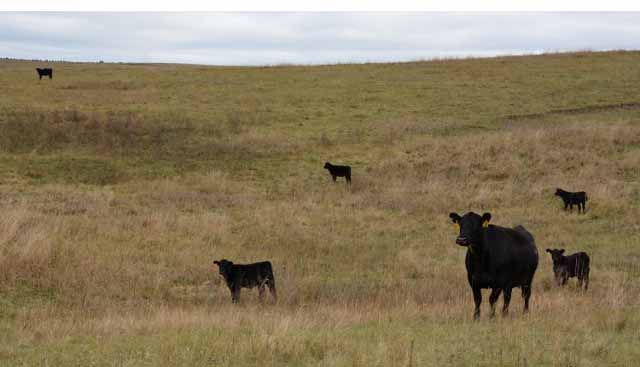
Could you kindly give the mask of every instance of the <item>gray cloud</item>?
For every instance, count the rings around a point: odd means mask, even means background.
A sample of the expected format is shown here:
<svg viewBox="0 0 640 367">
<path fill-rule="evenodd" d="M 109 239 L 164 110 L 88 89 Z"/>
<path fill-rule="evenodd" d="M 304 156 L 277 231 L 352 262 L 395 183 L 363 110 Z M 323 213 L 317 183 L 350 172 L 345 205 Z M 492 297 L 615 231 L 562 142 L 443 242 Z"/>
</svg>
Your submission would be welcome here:
<svg viewBox="0 0 640 367">
<path fill-rule="evenodd" d="M 0 12 L 0 57 L 81 61 L 174 62 L 228 65 L 258 65 L 288 63 L 310 64 L 343 62 L 402 61 L 440 57 L 479 56 L 577 50 L 640 49 L 640 13 L 28 13 Z"/>
</svg>

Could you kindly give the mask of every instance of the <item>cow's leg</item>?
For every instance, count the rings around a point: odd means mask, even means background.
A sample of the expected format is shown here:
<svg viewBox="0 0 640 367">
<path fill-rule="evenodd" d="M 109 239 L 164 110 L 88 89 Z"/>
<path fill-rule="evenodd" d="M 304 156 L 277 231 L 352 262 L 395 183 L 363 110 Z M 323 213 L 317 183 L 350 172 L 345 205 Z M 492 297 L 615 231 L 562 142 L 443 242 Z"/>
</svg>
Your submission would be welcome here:
<svg viewBox="0 0 640 367">
<path fill-rule="evenodd" d="M 521 287 L 522 295 L 524 299 L 524 313 L 527 313 L 529 310 L 529 301 L 531 294 L 531 286 L 529 285 L 525 285 Z"/>
<path fill-rule="evenodd" d="M 337 179 L 337 176 L 336 175 L 332 175 L 332 178 L 335 183 Z"/>
<path fill-rule="evenodd" d="M 587 291 L 589 282 L 589 270 L 587 270 L 584 275 L 584 291 Z"/>
<path fill-rule="evenodd" d="M 258 286 L 259 296 L 259 301 L 262 303 L 264 301 L 265 285 L 266 284 L 262 283 Z"/>
<path fill-rule="evenodd" d="M 237 295 L 235 291 L 233 291 L 232 289 L 231 294 L 232 303 L 238 303 Z"/>
<path fill-rule="evenodd" d="M 561 272 L 555 272 L 554 270 L 554 276 L 555 284 L 559 287 L 563 286 L 562 285 L 562 278 L 563 276 Z"/>
<path fill-rule="evenodd" d="M 346 180 L 348 184 L 351 184 L 351 175 L 349 174 L 347 175 L 346 176 Z"/>
<path fill-rule="evenodd" d="M 240 299 L 241 288 L 240 285 L 234 285 L 233 289 L 232 290 L 232 302 L 234 303 L 238 303 Z"/>
<path fill-rule="evenodd" d="M 490 316 L 492 319 L 495 315 L 495 304 L 497 301 L 499 297 L 502 290 L 503 289 L 497 288 L 493 288 L 489 298 L 490 308 L 491 306 L 491 312 Z"/>
<path fill-rule="evenodd" d="M 482 300 L 481 289 L 482 288 L 476 287 L 472 289 L 473 291 L 474 300 L 475 306 L 474 315 L 474 319 L 479 319 L 480 315 L 480 305 Z"/>
<path fill-rule="evenodd" d="M 268 282 L 267 284 L 269 288 L 270 293 L 273 298 L 274 304 L 277 300 L 277 294 L 276 290 L 275 281 L 273 277 L 271 277 Z"/>
<path fill-rule="evenodd" d="M 505 316 L 508 314 L 508 310 L 511 297 L 512 288 L 504 288 L 503 291 L 503 304 L 502 315 Z"/>
</svg>

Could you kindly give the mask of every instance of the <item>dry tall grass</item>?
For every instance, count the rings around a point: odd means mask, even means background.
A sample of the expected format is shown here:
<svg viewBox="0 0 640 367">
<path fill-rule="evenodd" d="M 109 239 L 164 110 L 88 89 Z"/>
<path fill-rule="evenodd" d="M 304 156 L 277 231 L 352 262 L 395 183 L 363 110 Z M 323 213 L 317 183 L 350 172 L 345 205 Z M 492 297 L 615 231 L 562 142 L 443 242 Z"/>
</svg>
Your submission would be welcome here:
<svg viewBox="0 0 640 367">
<path fill-rule="evenodd" d="M 113 365 L 160 366 L 164 365 L 481 366 L 634 366 L 640 358 L 639 224 L 640 109 L 628 108 L 591 110 L 514 119 L 507 116 L 640 99 L 629 83 L 639 76 L 619 67 L 637 64 L 637 53 L 607 53 L 405 64 L 259 69 L 63 64 L 54 83 L 44 84 L 19 75 L 31 69 L 32 63 L 0 62 L 0 81 L 11 82 L 0 124 L 0 365 Z M 488 320 L 473 323 L 471 296 L 463 266 L 464 250 L 455 245 L 448 212 L 490 211 L 497 225 L 524 225 L 535 235 L 542 260 L 534 282 L 531 314 L 522 316 L 522 302 L 516 290 L 509 318 Z M 242 263 L 270 259 L 274 264 L 280 298 L 276 305 L 260 305 L 255 291 L 243 291 L 242 303 L 236 307 L 210 262 L 223 257 Z M 590 290 L 586 294 L 554 287 L 546 246 L 587 251 L 593 259 Z M 553 193 L 556 187 L 589 192 L 586 215 L 566 213 Z M 321 165 L 327 160 L 353 164 L 353 185 L 333 184 Z M 615 73 L 625 73 L 626 80 L 599 87 Z M 162 90 L 167 88 L 187 106 L 177 107 Z M 227 92 L 223 104 L 211 105 L 207 93 L 217 96 Z M 101 79 L 81 72 L 95 68 Z M 550 75 L 525 73 L 527 67 Z M 355 95 L 343 96 L 340 88 L 347 88 Z"/>
</svg>

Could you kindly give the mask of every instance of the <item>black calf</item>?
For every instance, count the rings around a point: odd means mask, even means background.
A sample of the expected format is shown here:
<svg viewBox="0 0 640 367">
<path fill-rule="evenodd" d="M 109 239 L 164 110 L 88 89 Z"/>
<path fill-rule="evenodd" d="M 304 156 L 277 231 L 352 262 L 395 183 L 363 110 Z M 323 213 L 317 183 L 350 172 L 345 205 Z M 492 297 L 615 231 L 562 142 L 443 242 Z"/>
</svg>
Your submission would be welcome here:
<svg viewBox="0 0 640 367">
<path fill-rule="evenodd" d="M 547 252 L 551 254 L 553 265 L 553 269 L 556 282 L 559 286 L 567 284 L 568 278 L 574 277 L 578 277 L 578 285 L 581 289 L 584 281 L 584 291 L 588 289 L 590 266 L 590 257 L 584 252 L 580 252 L 567 256 L 563 256 L 565 249 L 546 249 Z"/>
<path fill-rule="evenodd" d="M 328 170 L 331 175 L 334 182 L 335 182 L 337 177 L 345 177 L 348 184 L 351 184 L 351 166 L 333 165 L 328 162 L 326 162 L 324 166 L 324 168 Z"/>
<path fill-rule="evenodd" d="M 566 210 L 568 208 L 572 211 L 574 205 L 578 205 L 578 213 L 582 207 L 583 214 L 585 212 L 586 202 L 588 199 L 586 192 L 582 191 L 583 192 L 570 192 L 557 188 L 557 189 L 554 195 L 561 197 L 565 205 L 564 209 Z"/>
<path fill-rule="evenodd" d="M 49 76 L 50 80 L 51 78 L 52 80 L 53 70 L 52 68 L 36 68 L 40 80 L 41 80 L 43 76 Z"/>
<path fill-rule="evenodd" d="M 267 261 L 249 264 L 236 264 L 223 258 L 222 260 L 212 262 L 219 266 L 219 273 L 223 276 L 230 291 L 233 303 L 239 302 L 241 288 L 253 288 L 257 286 L 259 290 L 259 297 L 262 302 L 264 298 L 265 285 L 267 285 L 275 303 L 277 299 L 275 281 L 271 263 Z"/>
</svg>

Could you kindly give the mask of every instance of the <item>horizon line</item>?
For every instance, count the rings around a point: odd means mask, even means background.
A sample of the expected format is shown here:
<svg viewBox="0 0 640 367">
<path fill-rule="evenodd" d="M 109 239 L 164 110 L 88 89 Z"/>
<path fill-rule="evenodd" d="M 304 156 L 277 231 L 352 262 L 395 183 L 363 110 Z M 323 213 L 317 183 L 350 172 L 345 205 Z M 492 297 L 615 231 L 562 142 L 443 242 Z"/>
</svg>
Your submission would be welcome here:
<svg viewBox="0 0 640 367">
<path fill-rule="evenodd" d="M 326 66 L 355 65 L 378 64 L 403 64 L 440 61 L 451 61 L 481 59 L 490 59 L 520 57 L 552 55 L 592 53 L 609 53 L 632 52 L 640 52 L 640 49 L 606 49 L 596 50 L 588 49 L 530 51 L 519 53 L 500 53 L 493 55 L 460 55 L 438 56 L 405 60 L 389 61 L 357 61 L 310 63 L 283 62 L 275 63 L 249 64 L 214 64 L 200 63 L 178 62 L 165 62 L 161 61 L 149 62 L 125 61 L 109 61 L 71 60 L 35 59 L 17 58 L 5 56 L 0 58 L 0 60 L 5 60 L 31 62 L 56 63 L 83 64 L 117 64 L 140 65 L 173 65 L 196 66 L 218 67 L 225 68 L 264 68 L 287 67 L 303 67 Z"/>
</svg>

